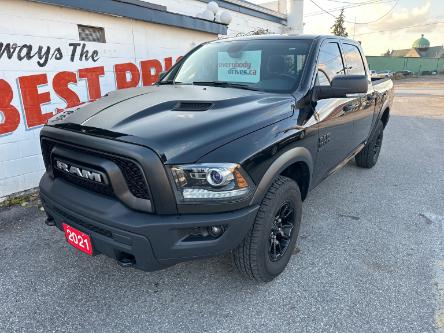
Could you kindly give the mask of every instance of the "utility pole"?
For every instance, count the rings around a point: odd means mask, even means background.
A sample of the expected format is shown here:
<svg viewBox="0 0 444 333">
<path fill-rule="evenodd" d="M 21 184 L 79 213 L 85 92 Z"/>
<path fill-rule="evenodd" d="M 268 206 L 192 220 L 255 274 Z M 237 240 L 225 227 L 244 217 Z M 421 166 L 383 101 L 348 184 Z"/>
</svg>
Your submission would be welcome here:
<svg viewBox="0 0 444 333">
<path fill-rule="evenodd" d="M 303 8 L 304 0 L 287 0 L 287 23 L 288 33 L 293 34 L 303 34 Z"/>
</svg>

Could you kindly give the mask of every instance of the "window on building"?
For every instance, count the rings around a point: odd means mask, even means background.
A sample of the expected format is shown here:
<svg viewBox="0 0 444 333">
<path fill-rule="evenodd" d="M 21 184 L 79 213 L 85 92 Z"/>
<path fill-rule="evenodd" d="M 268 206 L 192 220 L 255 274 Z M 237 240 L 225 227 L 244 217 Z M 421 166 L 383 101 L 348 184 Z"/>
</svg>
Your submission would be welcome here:
<svg viewBox="0 0 444 333">
<path fill-rule="evenodd" d="M 363 61 L 361 54 L 359 50 L 355 45 L 347 44 L 343 44 L 344 56 L 345 60 L 347 64 L 347 74 L 352 75 L 365 75 L 365 69 Z"/>
<path fill-rule="evenodd" d="M 322 45 L 319 55 L 318 64 L 318 84 L 322 86 L 329 85 L 332 79 L 337 76 L 345 74 L 344 66 L 339 45 L 338 43 L 333 42 L 329 42 Z"/>
<path fill-rule="evenodd" d="M 105 35 L 105 31 L 104 28 L 98 27 L 88 26 L 82 25 L 78 25 L 78 27 L 79 37 L 80 41 L 106 43 Z"/>
</svg>

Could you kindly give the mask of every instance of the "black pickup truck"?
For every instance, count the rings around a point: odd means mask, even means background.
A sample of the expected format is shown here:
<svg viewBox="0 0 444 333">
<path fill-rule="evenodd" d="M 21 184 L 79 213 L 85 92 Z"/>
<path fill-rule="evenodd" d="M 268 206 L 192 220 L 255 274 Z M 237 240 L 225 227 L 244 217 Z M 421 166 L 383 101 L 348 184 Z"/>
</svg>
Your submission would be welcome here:
<svg viewBox="0 0 444 333">
<path fill-rule="evenodd" d="M 393 82 L 389 79 L 372 82 L 364 55 L 359 44 L 352 40 L 330 36 L 288 36 L 275 35 L 226 39 L 203 44 L 192 50 L 152 86 L 115 91 L 92 103 L 56 114 L 41 131 L 41 145 L 46 171 L 40 183 L 40 194 L 48 217 L 46 223 L 64 230 L 68 243 L 90 255 L 101 253 L 116 259 L 121 265 L 152 271 L 187 260 L 231 253 L 236 266 L 246 277 L 261 281 L 270 281 L 284 270 L 293 252 L 301 221 L 302 203 L 310 190 L 354 157 L 358 167 L 371 168 L 376 164 L 380 152 L 384 129 L 388 123 L 393 96 Z"/>
</svg>

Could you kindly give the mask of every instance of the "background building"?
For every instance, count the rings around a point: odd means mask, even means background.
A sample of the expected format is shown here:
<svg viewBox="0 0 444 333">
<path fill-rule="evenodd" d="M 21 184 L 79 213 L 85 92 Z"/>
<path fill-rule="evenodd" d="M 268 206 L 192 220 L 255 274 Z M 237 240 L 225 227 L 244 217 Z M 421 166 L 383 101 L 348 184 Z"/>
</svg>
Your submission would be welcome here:
<svg viewBox="0 0 444 333">
<path fill-rule="evenodd" d="M 44 169 L 39 146 L 39 133 L 42 126 L 57 110 L 75 106 L 80 103 L 97 99 L 112 90 L 151 84 L 156 81 L 159 73 L 171 67 L 178 58 L 200 43 L 221 37 L 247 33 L 260 28 L 275 33 L 302 32 L 302 7 L 302 0 L 288 0 L 289 16 L 288 22 L 286 12 L 281 12 L 238 0 L 217 0 L 221 12 L 229 13 L 231 20 L 228 25 L 201 18 L 210 1 L 199 0 L 74 0 L 2 0 L 0 15 L 0 199 L 10 194 L 36 187 Z"/>
<path fill-rule="evenodd" d="M 393 50 L 386 55 L 394 57 L 413 57 L 417 58 L 421 57 L 432 58 L 444 58 L 444 49 L 443 45 L 437 46 L 430 46 L 429 40 L 424 37 L 423 33 L 420 38 L 414 41 L 411 48 L 409 49 Z"/>
<path fill-rule="evenodd" d="M 412 47 L 408 49 L 404 49 L 388 51 L 384 56 L 366 56 L 371 70 L 384 71 L 389 70 L 393 72 L 409 71 L 418 75 L 424 75 L 444 73 L 444 46 L 430 46 L 430 42 L 422 34 L 421 38 L 417 39 L 412 43 Z"/>
</svg>

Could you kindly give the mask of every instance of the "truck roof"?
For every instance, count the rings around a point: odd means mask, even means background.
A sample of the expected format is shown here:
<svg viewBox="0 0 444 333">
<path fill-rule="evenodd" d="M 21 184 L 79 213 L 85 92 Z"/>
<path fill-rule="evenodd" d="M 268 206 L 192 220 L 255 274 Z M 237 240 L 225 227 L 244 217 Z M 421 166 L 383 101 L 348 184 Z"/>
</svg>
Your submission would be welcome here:
<svg viewBox="0 0 444 333">
<path fill-rule="evenodd" d="M 254 35 L 234 37 L 224 38 L 217 41 L 245 40 L 280 40 L 284 39 L 303 40 L 322 40 L 328 38 L 332 38 L 344 40 L 349 41 L 356 43 L 356 41 L 349 38 L 342 37 L 333 35 L 321 35 L 299 34 L 266 34 L 262 35 Z M 212 42 L 217 42 L 216 40 Z"/>
</svg>

